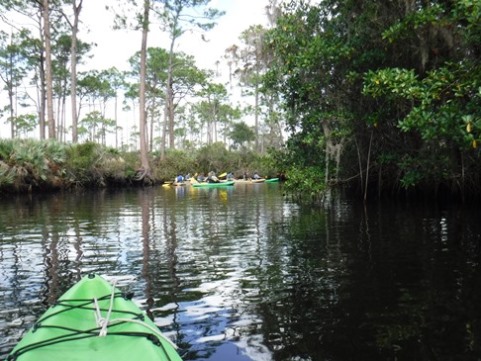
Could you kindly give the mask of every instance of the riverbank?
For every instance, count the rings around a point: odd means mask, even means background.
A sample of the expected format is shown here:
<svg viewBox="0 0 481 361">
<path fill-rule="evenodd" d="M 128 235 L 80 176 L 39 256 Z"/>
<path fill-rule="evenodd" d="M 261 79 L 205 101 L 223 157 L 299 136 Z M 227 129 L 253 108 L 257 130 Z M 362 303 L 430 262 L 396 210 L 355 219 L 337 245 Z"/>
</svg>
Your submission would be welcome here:
<svg viewBox="0 0 481 361">
<path fill-rule="evenodd" d="M 68 144 L 52 141 L 42 141 L 26 139 L 0 140 L 0 194 L 11 194 L 31 192 L 55 191 L 65 189 L 143 186 L 161 184 L 167 181 L 172 181 L 177 174 L 214 171 L 219 172 L 229 171 L 239 175 L 255 171 L 267 176 L 273 176 L 277 173 L 271 168 L 267 157 L 257 155 L 252 152 L 235 152 L 226 150 L 223 146 L 215 144 L 193 151 L 183 151 L 177 150 L 169 151 L 164 160 L 155 152 L 150 153 L 151 174 L 148 179 L 139 177 L 140 171 L 139 153 L 135 152 L 126 152 L 94 143 Z"/>
</svg>

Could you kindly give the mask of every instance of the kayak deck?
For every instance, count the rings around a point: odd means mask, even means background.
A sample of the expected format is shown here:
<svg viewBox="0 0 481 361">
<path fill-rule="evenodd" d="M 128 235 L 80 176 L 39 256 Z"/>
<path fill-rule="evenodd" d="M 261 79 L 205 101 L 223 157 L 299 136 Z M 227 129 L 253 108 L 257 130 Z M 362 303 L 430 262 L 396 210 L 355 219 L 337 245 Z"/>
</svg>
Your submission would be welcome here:
<svg viewBox="0 0 481 361">
<path fill-rule="evenodd" d="M 176 350 L 175 345 L 163 335 L 154 323 L 130 300 L 125 298 L 118 289 L 99 276 L 95 275 L 90 275 L 83 278 L 63 295 L 58 301 L 41 316 L 34 326 L 22 339 L 7 357 L 7 361 L 52 361 L 56 360 L 63 361 L 91 360 L 102 361 L 125 361 L 130 360 L 182 361 Z"/>
</svg>

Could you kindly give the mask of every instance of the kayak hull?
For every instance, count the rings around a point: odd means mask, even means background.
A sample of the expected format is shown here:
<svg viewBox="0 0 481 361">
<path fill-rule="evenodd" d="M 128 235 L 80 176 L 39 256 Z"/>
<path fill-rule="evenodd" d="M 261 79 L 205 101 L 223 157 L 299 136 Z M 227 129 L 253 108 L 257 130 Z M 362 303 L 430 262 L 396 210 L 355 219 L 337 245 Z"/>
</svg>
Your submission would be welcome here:
<svg viewBox="0 0 481 361">
<path fill-rule="evenodd" d="M 151 361 L 182 361 L 172 342 L 164 336 L 152 321 L 130 300 L 123 297 L 119 290 L 98 275 L 90 275 L 83 278 L 63 295 L 58 301 L 41 316 L 34 327 L 24 336 L 7 357 L 7 361 L 84 361 L 88 360 L 105 361 L 129 361 L 134 360 Z M 98 319 L 104 320 L 105 328 Z"/>
<path fill-rule="evenodd" d="M 206 188 L 213 187 L 219 187 L 232 186 L 234 185 L 234 181 L 223 181 L 225 182 L 211 183 L 192 183 L 192 186 L 197 188 L 202 187 Z"/>
<path fill-rule="evenodd" d="M 251 184 L 264 183 L 265 181 L 265 179 L 246 179 L 248 180 L 240 179 L 236 179 L 234 182 L 237 184 Z"/>
</svg>

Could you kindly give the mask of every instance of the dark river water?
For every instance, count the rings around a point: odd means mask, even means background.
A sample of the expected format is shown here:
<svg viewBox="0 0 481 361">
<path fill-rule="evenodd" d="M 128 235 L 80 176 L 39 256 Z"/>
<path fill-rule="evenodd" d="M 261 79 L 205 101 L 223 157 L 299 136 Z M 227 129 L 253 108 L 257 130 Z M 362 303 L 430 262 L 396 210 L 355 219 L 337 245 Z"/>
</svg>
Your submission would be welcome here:
<svg viewBox="0 0 481 361">
<path fill-rule="evenodd" d="M 134 300 L 151 315 L 160 329 L 177 344 L 184 360 L 240 361 L 445 360 L 481 360 L 481 212 L 473 207 L 386 203 L 367 205 L 334 195 L 321 207 L 300 206 L 284 198 L 280 184 L 236 185 L 227 189 L 202 189 L 187 187 L 163 187 L 112 192 L 104 191 L 0 199 L 0 359 L 5 356 L 41 313 L 82 276 L 93 272 L 117 281 L 118 287 L 134 292 Z"/>
</svg>

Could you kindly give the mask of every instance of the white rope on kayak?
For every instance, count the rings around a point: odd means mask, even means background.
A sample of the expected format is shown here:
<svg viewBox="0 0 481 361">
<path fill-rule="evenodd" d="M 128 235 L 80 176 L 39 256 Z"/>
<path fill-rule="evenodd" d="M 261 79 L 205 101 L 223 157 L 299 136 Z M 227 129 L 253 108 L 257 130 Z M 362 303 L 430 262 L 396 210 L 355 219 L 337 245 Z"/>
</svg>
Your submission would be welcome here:
<svg viewBox="0 0 481 361">
<path fill-rule="evenodd" d="M 179 348 L 174 342 L 167 337 L 162 334 L 159 330 L 144 322 L 140 320 L 133 319 L 127 318 L 117 318 L 113 320 L 110 320 L 111 315 L 113 307 L 115 295 L 115 286 L 116 280 L 112 284 L 112 290 L 110 298 L 110 302 L 109 307 L 106 318 L 103 318 L 100 309 L 97 298 L 94 298 L 95 312 L 95 316 L 97 325 L 100 329 L 99 336 L 103 337 L 107 336 L 108 331 L 108 326 L 114 325 L 118 323 L 127 322 L 134 323 L 142 326 L 150 330 L 153 334 L 162 339 L 166 341 L 175 349 Z"/>
<path fill-rule="evenodd" d="M 112 291 L 111 293 L 109 307 L 106 318 L 103 318 L 101 314 L 99 305 L 97 299 L 98 298 L 94 298 L 95 310 L 95 314 L 97 325 L 100 329 L 99 336 L 103 337 L 107 336 L 107 329 L 110 323 L 110 319 L 112 311 L 115 295 L 115 285 L 116 281 L 113 281 L 112 286 Z"/>
</svg>

